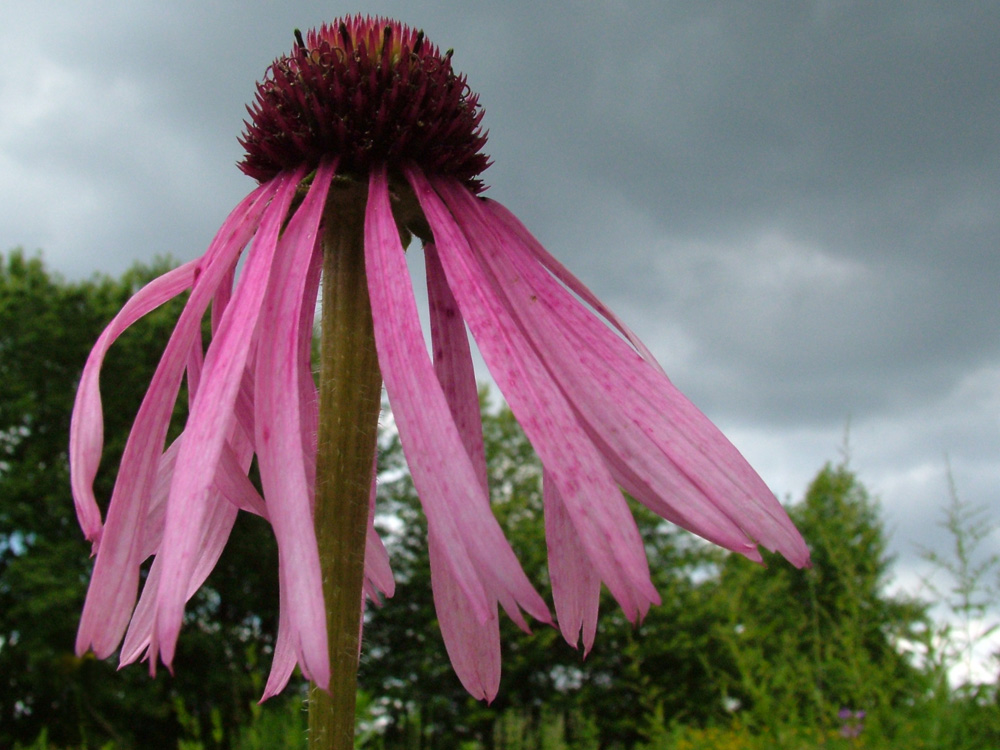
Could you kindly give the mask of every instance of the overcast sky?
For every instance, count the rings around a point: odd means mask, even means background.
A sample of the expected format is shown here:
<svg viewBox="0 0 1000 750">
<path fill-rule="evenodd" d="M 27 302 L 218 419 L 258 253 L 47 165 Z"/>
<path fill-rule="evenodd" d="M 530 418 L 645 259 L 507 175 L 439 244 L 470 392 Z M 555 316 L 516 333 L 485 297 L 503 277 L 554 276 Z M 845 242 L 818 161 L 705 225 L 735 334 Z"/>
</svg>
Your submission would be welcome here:
<svg viewBox="0 0 1000 750">
<path fill-rule="evenodd" d="M 454 63 L 481 97 L 494 165 L 485 174 L 490 196 L 510 207 L 540 239 L 636 329 L 681 388 L 728 433 L 780 497 L 798 498 L 824 461 L 839 460 L 848 430 L 852 465 L 882 505 L 901 584 L 916 592 L 919 546 L 945 543 L 935 525 L 947 500 L 946 455 L 962 498 L 1000 511 L 1000 303 L 1000 3 L 953 0 L 870 3 L 829 0 L 753 3 L 663 0 L 545 3 L 532 0 L 461 2 L 193 2 L 4 0 L 0 22 L 0 249 L 41 250 L 48 265 L 71 279 L 123 269 L 161 253 L 184 261 L 201 254 L 228 212 L 255 184 L 236 169 L 245 106 L 269 62 L 292 47 L 293 32 L 357 11 L 390 15 L 423 30 L 441 49 L 455 48 Z"/>
</svg>

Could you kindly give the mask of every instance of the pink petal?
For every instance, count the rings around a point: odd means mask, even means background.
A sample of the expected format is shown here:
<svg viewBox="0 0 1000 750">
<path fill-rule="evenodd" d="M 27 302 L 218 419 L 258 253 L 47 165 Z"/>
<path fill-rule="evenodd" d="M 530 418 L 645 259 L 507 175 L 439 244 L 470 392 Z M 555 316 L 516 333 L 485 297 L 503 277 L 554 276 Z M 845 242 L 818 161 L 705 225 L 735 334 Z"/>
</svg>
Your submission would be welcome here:
<svg viewBox="0 0 1000 750">
<path fill-rule="evenodd" d="M 590 651 L 595 638 L 599 608 L 601 580 L 584 549 L 556 485 L 543 476 L 543 496 L 546 539 L 549 552 L 549 572 L 559 628 L 566 641 L 575 648 L 582 629 L 585 656 Z"/>
<path fill-rule="evenodd" d="M 465 324 L 446 280 L 437 251 L 431 242 L 424 247 L 434 368 L 453 417 L 471 461 L 488 496 L 487 471 L 478 390 Z"/>
<path fill-rule="evenodd" d="M 220 496 L 234 507 L 257 515 L 267 520 L 269 516 L 265 501 L 247 475 L 249 461 L 240 461 L 228 441 L 223 447 L 213 480 L 213 488 Z"/>
<path fill-rule="evenodd" d="M 429 528 L 441 538 L 441 562 L 452 570 L 457 584 L 465 595 L 467 608 L 480 623 L 489 618 L 489 601 L 466 548 L 465 537 L 458 520 L 463 514 L 452 511 L 451 506 L 481 504 L 482 489 L 474 475 L 465 453 L 426 351 L 419 326 L 417 309 L 401 244 L 389 204 L 385 172 L 372 171 L 365 223 L 366 266 L 378 357 L 409 468 L 428 519 Z M 449 451 L 457 459 L 452 467 L 446 457 Z"/>
<path fill-rule="evenodd" d="M 702 493 L 647 436 L 649 421 L 663 419 L 659 414 L 646 413 L 641 420 L 631 414 L 626 384 L 635 368 L 649 369 L 644 361 L 602 323 L 583 309 L 548 273 L 532 261 L 518 263 L 516 240 L 503 243 L 482 227 L 489 217 L 474 201 L 462 214 L 465 230 L 479 236 L 484 261 L 496 277 L 510 309 L 562 390 L 573 404 L 587 432 L 609 464 L 615 479 L 662 515 L 726 547 L 752 553 L 754 548 L 741 529 L 709 502 Z M 576 312 L 573 330 L 562 330 L 565 321 L 557 316 L 561 312 L 564 317 Z M 658 481 L 659 495 L 649 491 L 649 482 Z M 668 506 L 662 501 L 662 497 L 677 498 Z M 597 349 L 604 343 L 618 344 L 605 350 Z M 605 369 L 595 378 L 594 367 Z M 561 295 L 558 308 L 552 299 Z M 589 368 L 582 361 L 595 366 Z"/>
<path fill-rule="evenodd" d="M 159 556 L 166 571 L 157 595 L 158 640 L 164 663 L 171 664 L 196 559 L 196 552 L 207 514 L 214 479 L 227 434 L 224 427 L 233 411 L 265 289 L 269 280 L 279 234 L 305 168 L 293 173 L 284 173 L 275 178 L 275 194 L 264 215 L 232 301 L 227 305 L 206 357 L 202 378 L 186 427 L 169 496 L 163 544 Z"/>
<path fill-rule="evenodd" d="M 432 532 L 440 539 L 441 563 L 446 564 L 467 599 L 467 612 L 483 624 L 489 619 L 491 608 L 489 592 L 502 591 L 535 617 L 548 621 L 548 609 L 527 580 L 488 506 L 485 491 L 468 456 L 425 347 L 403 251 L 391 211 L 384 172 L 372 172 L 365 226 L 366 261 L 378 354 L 405 455 Z"/>
<path fill-rule="evenodd" d="M 142 528 L 170 418 L 191 342 L 200 329 L 200 320 L 220 281 L 256 229 L 259 218 L 275 188 L 267 183 L 247 197 L 226 220 L 195 272 L 194 286 L 148 389 L 127 442 L 79 627 L 76 648 L 81 655 L 91 646 L 100 659 L 110 654 L 121 640 L 135 602 L 138 586 Z M 85 430 L 85 437 L 93 439 L 93 431 Z M 84 399 L 93 407 L 93 398 Z"/>
<path fill-rule="evenodd" d="M 289 600 L 289 586 L 281 579 L 279 587 L 279 627 L 269 676 L 260 703 L 280 693 L 287 684 L 294 670 L 296 663 L 296 654 L 295 637 L 291 620 L 291 604 Z"/>
<path fill-rule="evenodd" d="M 306 278 L 305 288 L 300 313 L 298 351 L 299 362 L 298 367 L 299 377 L 300 419 L 303 454 L 308 482 L 310 508 L 314 509 L 315 495 L 316 461 L 319 420 L 319 394 L 312 371 L 312 359 L 316 306 L 323 265 L 323 257 L 321 252 L 317 252 L 312 255 Z"/>
<path fill-rule="evenodd" d="M 216 501 L 211 503 L 208 511 L 203 518 L 191 580 L 185 595 L 185 603 L 194 595 L 214 568 L 222 553 L 236 519 L 237 508 L 229 503 Z M 120 665 L 124 666 L 139 658 L 144 650 L 150 645 L 157 612 L 157 596 L 166 567 L 162 555 L 157 555 L 154 560 L 130 624 L 120 655 Z M 155 669 L 156 659 L 150 658 L 150 669 Z"/>
<path fill-rule="evenodd" d="M 185 369 L 188 381 L 188 403 L 189 411 L 193 408 L 194 400 L 200 384 L 201 374 L 204 363 L 204 355 L 201 335 L 200 331 L 195 337 L 188 352 L 187 361 Z"/>
<path fill-rule="evenodd" d="M 406 172 L 432 229 L 448 281 L 486 362 L 525 432 L 560 491 L 582 543 L 609 589 L 632 620 L 643 615 L 659 598 L 651 582 L 641 538 L 624 499 L 591 441 L 587 438 L 570 407 L 502 303 L 502 292 L 482 266 L 452 216 L 452 211 L 465 209 L 458 200 L 447 209 L 428 181 L 414 168 Z M 434 185 L 452 198 L 448 181 L 437 181 Z M 469 236 L 473 246 L 483 238 Z"/>
<path fill-rule="evenodd" d="M 446 561 L 441 559 L 441 544 L 434 533 L 429 533 L 428 540 L 432 590 L 440 629 L 452 665 L 463 686 L 474 698 L 490 702 L 495 698 L 499 688 L 501 668 L 501 656 L 499 626 L 495 603 L 491 605 L 491 611 L 486 622 L 479 622 L 467 616 L 465 595 Z"/>
<path fill-rule="evenodd" d="M 260 349 L 255 376 L 256 396 L 255 442 L 263 487 L 279 551 L 279 578 L 282 590 L 282 622 L 287 625 L 278 634 L 289 639 L 304 674 L 323 688 L 329 684 L 330 673 L 321 572 L 310 504 L 310 483 L 304 453 L 302 423 L 300 328 L 306 316 L 302 313 L 313 254 L 319 252 L 319 227 L 334 172 L 334 165 L 325 162 L 318 168 L 306 197 L 287 226 L 279 244 L 260 321 Z"/>
<path fill-rule="evenodd" d="M 365 572 L 365 592 L 374 603 L 379 603 L 378 592 L 389 598 L 393 596 L 395 588 L 394 580 L 387 551 L 374 526 L 376 498 L 376 466 L 373 460 L 373 469 L 370 493 L 364 568 Z"/>
<path fill-rule="evenodd" d="M 139 560 L 144 560 L 155 553 L 161 544 L 166 513 L 167 500 L 183 432 L 167 449 L 159 459 L 153 488 L 147 506 L 146 515 L 142 522 L 142 540 L 139 556 Z"/>
<path fill-rule="evenodd" d="M 250 460 L 253 452 L 252 447 L 243 436 L 243 431 L 234 424 L 230 439 L 224 445 L 213 481 L 213 486 L 223 498 L 239 509 L 267 518 L 267 509 L 263 499 L 247 475 Z M 165 522 L 167 501 L 179 450 L 184 433 L 168 447 L 159 460 L 156 477 L 143 524 L 143 535 L 139 559 L 144 560 L 158 551 L 161 545 Z M 236 443 L 247 447 L 240 452 L 246 454 L 246 459 L 241 461 L 231 443 Z"/>
<path fill-rule="evenodd" d="M 211 331 L 213 338 L 222 320 L 225 309 L 230 301 L 238 262 L 233 264 L 220 282 L 218 290 L 212 301 L 211 318 Z"/>
<path fill-rule="evenodd" d="M 434 363 L 434 368 L 467 453 L 478 476 L 488 502 L 489 493 L 478 390 L 465 324 L 446 280 L 436 249 L 431 242 L 424 247 Z M 531 632 L 513 597 L 505 592 L 503 586 L 495 583 L 489 588 L 498 596 L 505 611 L 522 630 Z"/>
<path fill-rule="evenodd" d="M 502 205 L 486 198 L 483 205 L 490 211 L 521 240 L 524 245 L 544 267 L 615 327 L 635 348 L 647 363 L 666 377 L 664 372 L 655 358 L 638 337 L 574 275 L 542 246 L 514 215 Z"/>
<path fill-rule="evenodd" d="M 644 362 L 535 263 L 529 248 L 502 228 L 498 229 L 504 252 L 493 256 L 495 273 L 508 281 L 509 299 L 522 320 L 543 320 L 545 325 L 524 326 L 549 361 L 565 392 L 575 394 L 574 404 L 618 479 L 634 496 L 660 515 L 714 542 L 757 560 L 761 559 L 751 540 L 782 553 L 797 566 L 807 563 L 809 551 L 773 494 L 721 432 L 684 397 L 669 380 Z"/>
<path fill-rule="evenodd" d="M 99 384 L 99 376 L 104 357 L 109 348 L 126 329 L 139 319 L 192 286 L 199 261 L 191 261 L 153 280 L 134 295 L 104 330 L 93 347 L 83 371 L 73 409 L 70 430 L 70 456 L 71 484 L 78 519 L 87 539 L 92 541 L 96 552 L 102 530 L 101 518 L 92 487 L 103 449 L 103 417 Z"/>
</svg>

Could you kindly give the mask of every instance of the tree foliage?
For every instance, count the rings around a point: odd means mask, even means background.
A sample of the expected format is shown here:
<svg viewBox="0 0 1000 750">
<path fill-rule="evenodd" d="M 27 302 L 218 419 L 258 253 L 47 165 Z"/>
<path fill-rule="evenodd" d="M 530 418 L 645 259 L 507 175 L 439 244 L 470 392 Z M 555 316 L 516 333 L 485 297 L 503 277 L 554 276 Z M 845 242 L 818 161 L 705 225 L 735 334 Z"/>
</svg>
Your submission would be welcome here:
<svg viewBox="0 0 1000 750">
<path fill-rule="evenodd" d="M 406 472 L 383 484 L 384 506 L 394 521 L 391 550 L 400 582 L 395 600 L 368 618 L 363 684 L 370 693 L 380 696 L 392 737 L 418 716 L 423 731 L 450 745 L 471 737 L 488 744 L 492 725 L 504 711 L 516 710 L 529 717 L 545 710 L 593 717 L 602 742 L 621 742 L 626 748 L 652 737 L 656 717 L 697 727 L 734 719 L 762 729 L 794 723 L 823 728 L 837 727 L 837 712 L 846 706 L 869 711 L 873 721 L 893 722 L 893 712 L 918 696 L 922 686 L 917 671 L 897 645 L 923 623 L 923 606 L 885 596 L 884 585 L 890 561 L 877 507 L 848 466 L 824 466 L 791 514 L 812 549 L 813 568 L 800 571 L 771 555 L 766 568 L 718 551 L 633 505 L 662 601 L 638 627 L 627 622 L 610 597 L 604 601 L 596 646 L 587 657 L 569 648 L 552 628 L 540 625 L 530 637 L 507 625 L 504 631 L 504 679 L 494 707 L 475 707 L 450 672 L 435 623 L 428 579 L 424 523 Z M 541 509 L 541 470 L 509 410 L 484 417 L 494 507 L 527 572 L 548 597 Z"/>
<path fill-rule="evenodd" d="M 806 747 L 801 738 L 837 746 L 839 710 L 866 711 L 864 747 L 890 747 L 870 739 L 960 738 L 944 748 L 999 746 L 1000 706 L 996 685 L 951 692 L 938 664 L 914 662 L 903 646 L 931 638 L 924 604 L 887 596 L 884 583 L 891 564 L 877 505 L 847 464 L 824 466 L 790 514 L 812 550 L 813 568 L 801 571 L 770 555 L 766 568 L 721 552 L 632 504 L 662 602 L 639 624 L 628 623 L 609 596 L 602 599 L 597 641 L 588 656 L 566 644 L 556 629 L 540 623 L 524 634 L 502 616 L 503 676 L 499 697 L 489 707 L 468 697 L 452 670 L 436 622 L 429 578 L 425 523 L 388 410 L 380 439 L 378 525 L 388 547 L 397 583 L 396 597 L 366 614 L 361 671 L 363 718 L 358 746 L 377 748 L 529 748 Z M 15 251 L 0 259 L 0 748 L 47 739 L 36 747 L 190 748 L 258 748 L 285 744 L 302 733 L 294 686 L 288 699 L 255 706 L 273 646 L 278 604 L 275 545 L 267 523 L 242 513 L 217 569 L 189 606 L 173 674 L 150 679 L 141 666 L 116 671 L 116 661 L 74 656 L 75 632 L 89 576 L 88 549 L 74 518 L 67 463 L 69 415 L 84 360 L 103 327 L 140 284 L 167 269 L 167 262 L 134 268 L 122 277 L 68 282 L 47 271 L 42 261 Z M 538 460 L 508 408 L 485 408 L 483 422 L 493 508 L 527 574 L 550 602 Z M 148 315 L 112 348 L 104 368 L 105 457 L 95 485 L 98 498 L 108 498 L 131 423 L 178 314 L 179 300 Z M 959 553 L 982 538 L 958 506 L 951 515 Z M 975 585 L 959 601 L 979 608 Z M 975 573 L 959 556 L 954 572 Z M 183 423 L 183 397 L 173 427 Z"/>
<path fill-rule="evenodd" d="M 876 504 L 846 464 L 824 466 L 810 485 L 802 502 L 791 509 L 791 516 L 810 547 L 813 567 L 799 571 L 770 557 L 764 571 L 735 556 L 728 559 L 718 580 L 718 599 L 725 604 L 717 635 L 727 648 L 730 659 L 719 675 L 729 697 L 749 724 L 770 727 L 777 723 L 824 727 L 835 726 L 840 709 L 865 710 L 871 722 L 893 722 L 893 713 L 919 696 L 922 684 L 916 669 L 898 646 L 902 641 L 914 638 L 925 618 L 925 606 L 885 595 L 885 584 L 890 562 Z"/>
</svg>

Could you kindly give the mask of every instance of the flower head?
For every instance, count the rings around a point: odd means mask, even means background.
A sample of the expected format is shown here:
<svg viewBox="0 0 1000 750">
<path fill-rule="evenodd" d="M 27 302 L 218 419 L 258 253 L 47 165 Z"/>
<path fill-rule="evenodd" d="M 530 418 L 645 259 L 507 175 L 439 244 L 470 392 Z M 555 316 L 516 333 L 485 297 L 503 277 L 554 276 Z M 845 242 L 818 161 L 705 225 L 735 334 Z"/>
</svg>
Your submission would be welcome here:
<svg viewBox="0 0 1000 750">
<path fill-rule="evenodd" d="M 249 114 L 241 169 L 261 182 L 227 217 L 205 255 L 153 281 L 124 306 L 96 343 L 82 375 L 71 427 L 71 470 L 78 517 L 97 557 L 76 646 L 107 657 L 125 637 L 121 660 L 172 661 L 185 606 L 217 561 L 240 509 L 268 519 L 278 542 L 281 609 L 277 649 L 265 696 L 282 689 L 296 663 L 320 686 L 329 681 L 322 585 L 312 515 L 316 478 L 317 393 L 310 367 L 312 325 L 321 265 L 321 240 L 346 200 L 363 204 L 365 264 L 378 360 L 409 468 L 428 521 L 432 589 L 445 643 L 458 676 L 473 695 L 491 700 L 500 683 L 498 605 L 525 630 L 525 615 L 551 623 L 549 609 L 528 580 L 490 509 L 479 406 L 466 326 L 544 466 L 545 527 L 558 628 L 571 644 L 593 645 L 602 582 L 633 621 L 658 602 L 640 536 L 621 489 L 662 517 L 730 550 L 759 561 L 758 543 L 801 566 L 808 563 L 807 548 L 773 495 L 732 445 L 669 381 L 643 344 L 501 204 L 480 197 L 478 176 L 487 165 L 478 99 L 424 35 L 386 19 L 353 17 L 310 33 L 271 66 Z M 91 488 L 102 449 L 102 419 L 98 378 L 104 354 L 129 324 L 185 290 L 191 293 L 134 422 L 107 514 L 103 521 Z M 433 359 L 425 345 L 401 240 L 411 233 L 421 238 L 426 265 Z M 365 562 L 366 594 L 392 593 L 389 561 L 369 517 Z M 186 374 L 191 410 L 180 438 L 166 445 L 169 418 Z M 140 564 L 155 556 L 138 604 Z M 256 455 L 263 494 L 246 477 Z M 210 314 L 212 337 L 205 348 L 200 324 Z"/>
<path fill-rule="evenodd" d="M 304 165 L 313 169 L 325 158 L 338 157 L 338 172 L 361 179 L 379 165 L 394 169 L 411 160 L 428 173 L 451 175 L 478 192 L 482 184 L 475 178 L 488 166 L 488 159 L 481 151 L 487 136 L 479 127 L 484 113 L 464 77 L 453 72 L 450 50 L 443 55 L 422 34 L 391 20 L 356 16 L 298 37 L 298 42 L 290 54 L 275 61 L 258 89 L 254 105 L 248 108 L 251 118 L 241 142 L 247 153 L 239 168 L 262 183 L 284 170 Z"/>
</svg>

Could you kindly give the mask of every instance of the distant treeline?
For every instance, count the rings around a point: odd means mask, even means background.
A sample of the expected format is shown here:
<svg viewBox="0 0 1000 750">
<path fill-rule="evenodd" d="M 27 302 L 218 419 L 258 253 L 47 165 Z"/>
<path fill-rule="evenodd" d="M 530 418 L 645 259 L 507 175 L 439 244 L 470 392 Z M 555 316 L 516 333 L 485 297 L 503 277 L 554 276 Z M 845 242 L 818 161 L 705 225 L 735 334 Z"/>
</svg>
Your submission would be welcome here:
<svg viewBox="0 0 1000 750">
<path fill-rule="evenodd" d="M 490 707 L 469 698 L 452 672 L 437 626 L 431 595 L 424 519 L 395 434 L 389 429 L 380 438 L 378 520 L 398 584 L 395 597 L 366 614 L 360 681 L 358 748 L 506 750 L 721 748 L 1000 748 L 998 683 L 951 685 L 947 673 L 972 645 L 930 618 L 928 602 L 889 596 L 885 586 L 891 562 L 877 505 L 846 461 L 824 466 L 789 512 L 811 547 L 813 567 L 802 571 L 769 554 L 763 567 L 720 551 L 632 504 L 662 601 L 638 627 L 627 622 L 609 597 L 603 602 L 597 641 L 586 658 L 546 624 L 527 635 L 505 620 L 503 675 L 499 697 Z M 257 704 L 271 659 L 278 616 L 276 547 L 268 524 L 253 516 L 241 517 L 216 570 L 189 604 L 172 675 L 161 669 L 153 680 L 141 664 L 118 672 L 116 660 L 74 655 L 75 632 L 92 562 L 75 520 L 66 463 L 69 416 L 82 364 L 103 327 L 141 284 L 170 267 L 166 261 L 134 268 L 121 277 L 69 282 L 48 271 L 41 260 L 16 251 L 0 257 L 0 748 L 180 748 L 196 750 L 305 747 L 302 681 L 262 706 Z M 528 575 L 549 600 L 541 495 L 541 466 L 508 409 L 485 408 L 483 423 L 494 509 Z M 104 375 L 105 455 L 95 486 L 98 498 L 108 498 L 128 431 L 179 310 L 177 301 L 151 313 L 120 340 L 108 356 Z M 997 592 L 997 559 L 976 557 L 975 545 L 985 538 L 982 516 L 953 497 L 941 500 L 958 554 L 929 554 L 950 581 L 941 588 L 957 616 L 981 622 Z"/>
</svg>

